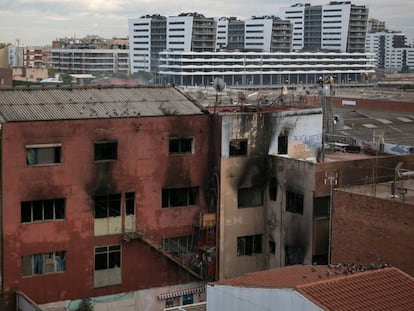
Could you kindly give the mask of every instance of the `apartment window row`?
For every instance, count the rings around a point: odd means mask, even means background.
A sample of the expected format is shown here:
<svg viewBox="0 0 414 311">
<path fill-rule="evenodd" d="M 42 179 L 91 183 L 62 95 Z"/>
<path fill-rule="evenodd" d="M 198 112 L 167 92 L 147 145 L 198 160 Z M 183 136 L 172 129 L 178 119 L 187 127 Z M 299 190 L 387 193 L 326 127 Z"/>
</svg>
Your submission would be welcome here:
<svg viewBox="0 0 414 311">
<path fill-rule="evenodd" d="M 57 164 L 62 162 L 62 154 L 61 150 L 62 148 L 61 144 L 52 144 L 48 145 L 30 145 L 26 146 L 26 165 L 36 165 Z M 117 155 L 118 143 L 115 141 L 102 141 L 94 143 L 94 161 L 117 160 Z M 193 152 L 193 138 L 179 138 L 171 137 L 169 144 L 169 150 L 170 154 L 184 154 Z"/>
<path fill-rule="evenodd" d="M 65 199 L 60 198 L 58 199 L 41 200 L 31 201 L 27 201 L 21 202 L 21 223 L 28 223 L 45 221 L 54 220 L 65 219 Z"/>
<path fill-rule="evenodd" d="M 51 273 L 64 272 L 66 267 L 66 251 L 57 251 L 59 252 L 54 252 L 22 256 L 22 272 L 23 276 L 27 276 L 47 274 Z"/>
<path fill-rule="evenodd" d="M 162 208 L 170 208 L 187 206 L 198 205 L 199 187 L 187 187 L 185 188 L 168 188 L 162 190 Z"/>
<path fill-rule="evenodd" d="M 121 216 L 121 197 L 123 196 L 119 193 L 115 194 L 110 194 L 95 196 L 94 199 L 94 217 L 95 219 Z M 125 215 L 135 215 L 135 192 L 126 192 L 125 195 Z"/>
</svg>

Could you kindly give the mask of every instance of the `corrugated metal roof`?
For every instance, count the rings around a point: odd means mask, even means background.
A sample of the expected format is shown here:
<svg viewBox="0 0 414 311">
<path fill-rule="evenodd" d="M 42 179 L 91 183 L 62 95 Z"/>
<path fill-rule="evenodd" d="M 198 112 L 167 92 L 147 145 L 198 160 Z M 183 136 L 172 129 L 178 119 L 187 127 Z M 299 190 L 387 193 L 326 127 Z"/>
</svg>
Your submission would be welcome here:
<svg viewBox="0 0 414 311">
<path fill-rule="evenodd" d="M 12 88 L 0 89 L 0 122 L 38 121 L 47 120 L 88 119 L 111 118 L 122 118 L 146 116 L 193 115 L 206 113 L 203 107 L 173 87 L 151 86 L 104 86 L 106 87 L 56 87 L 34 88 Z"/>
</svg>

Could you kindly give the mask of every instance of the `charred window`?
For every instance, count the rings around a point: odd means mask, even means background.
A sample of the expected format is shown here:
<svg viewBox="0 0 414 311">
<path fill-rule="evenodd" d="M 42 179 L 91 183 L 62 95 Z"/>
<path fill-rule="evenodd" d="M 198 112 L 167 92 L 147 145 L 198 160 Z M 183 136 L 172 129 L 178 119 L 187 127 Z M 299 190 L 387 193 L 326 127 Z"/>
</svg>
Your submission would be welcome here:
<svg viewBox="0 0 414 311">
<path fill-rule="evenodd" d="M 121 194 L 112 194 L 108 195 L 104 195 L 96 196 L 94 198 L 94 217 L 97 218 L 103 218 L 120 216 L 121 206 Z"/>
<path fill-rule="evenodd" d="M 315 198 L 314 201 L 314 210 L 313 208 L 314 214 L 314 218 L 325 218 L 329 217 L 329 197 L 323 197 L 319 198 Z"/>
<path fill-rule="evenodd" d="M 193 138 L 170 138 L 169 141 L 169 153 L 170 155 L 183 154 L 192 154 L 193 152 Z"/>
<path fill-rule="evenodd" d="M 288 154 L 288 136 L 282 134 L 278 136 L 278 154 Z"/>
<path fill-rule="evenodd" d="M 125 214 L 128 215 L 135 215 L 135 193 L 133 192 L 128 192 L 126 193 L 125 194 Z"/>
<path fill-rule="evenodd" d="M 275 241 L 274 241 L 270 239 L 269 240 L 269 254 L 274 255 L 275 255 L 276 251 L 276 245 Z"/>
<path fill-rule="evenodd" d="M 240 208 L 251 207 L 262 206 L 263 204 L 263 190 L 260 188 L 241 188 L 239 189 L 238 190 L 238 207 Z"/>
<path fill-rule="evenodd" d="M 255 235 L 239 237 L 237 239 L 237 256 L 241 256 L 257 254 L 262 253 L 262 236 L 260 233 L 259 235 Z"/>
<path fill-rule="evenodd" d="M 94 157 L 95 161 L 112 160 L 116 160 L 117 158 L 117 142 L 115 141 L 103 141 L 99 142 L 95 142 L 94 147 Z"/>
<path fill-rule="evenodd" d="M 21 223 L 27 223 L 44 221 L 64 219 L 65 217 L 65 199 L 61 198 L 57 199 L 43 200 L 21 202 Z"/>
<path fill-rule="evenodd" d="M 171 253 L 175 253 L 179 254 L 186 253 L 190 253 L 194 251 L 195 247 L 195 239 L 190 235 L 188 236 L 182 236 L 178 237 L 166 238 L 162 240 L 162 247 L 164 251 Z"/>
<path fill-rule="evenodd" d="M 277 199 L 277 189 L 278 185 L 276 177 L 272 177 L 269 182 L 269 186 L 268 190 L 269 194 L 269 199 L 272 201 L 276 201 Z"/>
<path fill-rule="evenodd" d="M 247 154 L 247 149 L 248 143 L 247 139 L 242 139 L 244 140 L 231 140 L 229 146 L 229 155 L 232 156 L 246 156 Z"/>
<path fill-rule="evenodd" d="M 121 249 L 120 245 L 109 245 L 111 246 L 106 246 L 96 247 L 95 250 L 95 271 L 100 270 L 104 270 L 111 269 L 119 267 L 121 267 Z"/>
<path fill-rule="evenodd" d="M 26 146 L 26 165 L 41 165 L 54 164 L 61 163 L 61 144 L 55 145 L 42 145 L 40 146 L 36 145 L 32 145 Z"/>
<path fill-rule="evenodd" d="M 299 194 L 291 191 L 286 191 L 286 211 L 293 213 L 299 214 L 303 215 L 303 194 Z"/>
<path fill-rule="evenodd" d="M 59 252 L 54 252 L 37 254 L 22 256 L 22 272 L 23 276 L 39 275 L 44 274 L 61 272 L 65 272 L 66 260 L 66 251 L 57 251 Z"/>
<path fill-rule="evenodd" d="M 199 187 L 190 187 L 186 188 L 180 188 L 162 189 L 162 208 L 177 207 L 183 206 L 198 205 L 198 199 Z"/>
</svg>

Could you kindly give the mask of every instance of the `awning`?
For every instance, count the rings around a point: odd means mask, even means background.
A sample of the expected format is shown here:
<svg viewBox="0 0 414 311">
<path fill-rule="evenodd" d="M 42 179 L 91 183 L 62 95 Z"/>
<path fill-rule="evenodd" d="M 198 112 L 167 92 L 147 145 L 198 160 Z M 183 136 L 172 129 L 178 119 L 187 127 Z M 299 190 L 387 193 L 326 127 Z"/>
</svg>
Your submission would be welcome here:
<svg viewBox="0 0 414 311">
<path fill-rule="evenodd" d="M 179 291 L 165 293 L 158 296 L 158 299 L 161 300 L 178 297 L 190 294 L 205 292 L 205 286 L 199 286 L 201 287 L 192 288 Z"/>
</svg>

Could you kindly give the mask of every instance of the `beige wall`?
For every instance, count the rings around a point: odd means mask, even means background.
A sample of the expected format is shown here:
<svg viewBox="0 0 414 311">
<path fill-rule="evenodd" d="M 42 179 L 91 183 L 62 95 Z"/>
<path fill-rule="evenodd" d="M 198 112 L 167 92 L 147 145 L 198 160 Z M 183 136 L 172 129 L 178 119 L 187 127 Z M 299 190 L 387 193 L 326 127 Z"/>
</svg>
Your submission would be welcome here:
<svg viewBox="0 0 414 311">
<path fill-rule="evenodd" d="M 43 79 L 48 78 L 48 69 L 46 68 L 13 68 L 13 80 L 23 81 L 34 82 L 38 82 Z"/>
<path fill-rule="evenodd" d="M 0 68 L 7 68 L 8 66 L 8 47 L 7 45 L 5 46 L 0 46 Z"/>
</svg>

